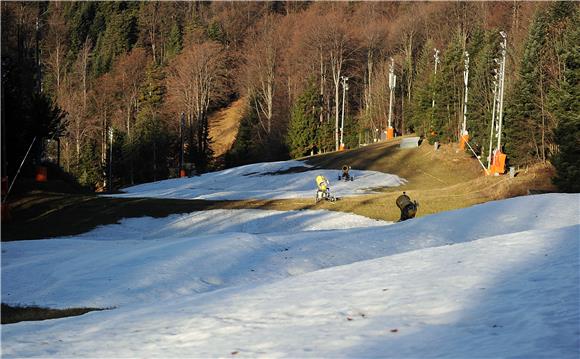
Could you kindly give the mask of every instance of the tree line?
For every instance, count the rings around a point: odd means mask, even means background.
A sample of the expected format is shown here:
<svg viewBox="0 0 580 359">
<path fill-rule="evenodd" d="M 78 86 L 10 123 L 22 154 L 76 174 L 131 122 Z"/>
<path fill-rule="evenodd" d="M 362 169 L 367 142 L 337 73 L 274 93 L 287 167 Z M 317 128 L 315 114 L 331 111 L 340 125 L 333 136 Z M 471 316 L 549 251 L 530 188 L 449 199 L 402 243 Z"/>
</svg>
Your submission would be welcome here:
<svg viewBox="0 0 580 359">
<path fill-rule="evenodd" d="M 493 103 L 493 72 L 500 49 L 500 30 L 508 33 L 504 122 L 505 150 L 512 166 L 551 161 L 558 170 L 556 181 L 563 189 L 578 191 L 579 158 L 578 63 L 578 5 L 573 2 L 536 3 L 508 2 L 405 3 L 401 2 L 197 2 L 2 2 L 2 28 L 3 160 L 5 173 L 13 174 L 34 137 L 34 158 L 37 163 L 48 157 L 55 159 L 82 184 L 94 189 L 111 188 L 177 176 L 183 163 L 191 163 L 198 173 L 225 166 L 282 159 L 338 149 L 341 136 L 348 149 L 380 139 L 386 129 L 389 106 L 389 73 L 392 60 L 397 78 L 392 126 L 398 134 L 417 133 L 432 142 L 458 142 L 463 119 L 464 79 L 464 53 L 469 52 L 470 64 L 467 122 L 472 148 L 485 159 L 490 141 L 489 129 Z M 209 130 L 209 114 L 241 97 L 245 106 L 236 140 L 224 158 L 214 158 Z M 434 49 L 438 49 L 440 60 L 435 74 Z M 342 88 L 348 76 L 348 91 Z M 108 184 L 109 169 L 114 182 Z"/>
</svg>

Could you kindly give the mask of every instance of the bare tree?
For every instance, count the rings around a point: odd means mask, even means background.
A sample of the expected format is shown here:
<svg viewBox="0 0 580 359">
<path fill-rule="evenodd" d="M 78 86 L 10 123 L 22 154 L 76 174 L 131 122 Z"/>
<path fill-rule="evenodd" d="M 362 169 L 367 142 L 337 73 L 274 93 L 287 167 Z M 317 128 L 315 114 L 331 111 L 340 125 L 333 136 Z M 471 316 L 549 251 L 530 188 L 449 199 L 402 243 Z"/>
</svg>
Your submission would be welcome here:
<svg viewBox="0 0 580 359">
<path fill-rule="evenodd" d="M 45 63 L 52 73 L 55 83 L 55 91 L 56 99 L 61 94 L 61 83 L 64 75 L 65 67 L 65 57 L 68 50 L 67 48 L 66 35 L 66 25 L 62 9 L 59 3 L 55 2 L 49 14 L 48 25 L 48 30 L 45 39 L 45 46 L 48 57 L 45 61 Z"/>
<path fill-rule="evenodd" d="M 226 73 L 224 52 L 222 46 L 214 42 L 207 42 L 200 44 L 194 44 L 184 49 L 181 54 L 174 59 L 169 67 L 167 81 L 168 96 L 170 103 L 185 113 L 189 123 L 190 135 L 190 146 L 195 138 L 198 153 L 206 153 L 209 149 L 209 144 L 205 137 L 208 132 L 207 112 L 211 103 L 219 98 L 223 92 L 223 84 Z M 197 136 L 194 138 L 194 128 L 197 128 Z"/>
<path fill-rule="evenodd" d="M 158 51 L 160 21 L 159 19 L 160 1 L 152 1 L 150 2 L 142 2 L 139 11 L 139 23 L 142 30 L 141 30 L 144 35 L 144 42 L 151 47 L 151 52 L 153 59 L 153 63 L 158 64 Z"/>
<path fill-rule="evenodd" d="M 375 97 L 372 90 L 375 73 L 376 62 L 380 59 L 385 50 L 388 29 L 384 22 L 384 14 L 380 11 L 379 4 L 375 3 L 364 3 L 356 14 L 357 34 L 361 45 L 364 50 L 364 54 L 366 61 L 366 65 L 364 71 L 364 76 L 362 96 L 362 111 L 364 115 L 364 119 L 368 122 L 368 126 L 372 129 L 377 129 L 379 125 L 370 114 L 375 102 Z"/>
<path fill-rule="evenodd" d="M 351 38 L 347 28 L 345 19 L 343 14 L 337 11 L 329 12 L 325 17 L 326 33 L 322 40 L 328 44 L 327 55 L 329 59 L 330 68 L 334 85 L 334 103 L 335 125 L 335 147 L 337 151 L 339 147 L 339 122 L 340 116 L 339 111 L 340 99 L 339 101 L 340 91 L 340 83 L 343 69 L 346 61 L 348 61 L 354 50 L 353 46 L 351 43 Z"/>
<path fill-rule="evenodd" d="M 246 53 L 246 84 L 249 93 L 254 94 L 255 107 L 257 111 L 261 127 L 269 136 L 272 131 L 272 124 L 274 113 L 274 103 L 277 77 L 279 76 L 281 42 L 277 30 L 276 22 L 277 18 L 272 15 L 268 15 L 262 21 L 258 30 L 251 34 L 249 38 L 250 47 Z"/>
<path fill-rule="evenodd" d="M 116 89 L 125 113 L 125 127 L 129 140 L 131 140 L 133 123 L 133 119 L 138 107 L 138 101 L 139 89 L 145 76 L 144 70 L 147 62 L 147 57 L 143 48 L 135 48 L 129 53 L 121 56 L 116 66 L 114 74 L 116 85 Z"/>
<path fill-rule="evenodd" d="M 96 118 L 98 118 L 100 134 L 101 150 L 101 160 L 102 164 L 105 164 L 107 151 L 107 133 L 108 129 L 112 124 L 112 118 L 115 106 L 114 95 L 114 81 L 111 74 L 107 73 L 99 78 L 95 83 L 95 88 L 90 93 L 90 103 Z"/>
</svg>

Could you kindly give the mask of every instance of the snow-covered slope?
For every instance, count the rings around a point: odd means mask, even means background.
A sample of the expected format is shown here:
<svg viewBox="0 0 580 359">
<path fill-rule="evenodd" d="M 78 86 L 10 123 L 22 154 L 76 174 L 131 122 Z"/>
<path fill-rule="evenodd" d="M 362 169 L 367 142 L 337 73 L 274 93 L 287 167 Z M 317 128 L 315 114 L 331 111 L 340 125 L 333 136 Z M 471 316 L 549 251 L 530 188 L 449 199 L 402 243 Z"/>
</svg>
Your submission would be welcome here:
<svg viewBox="0 0 580 359">
<path fill-rule="evenodd" d="M 78 236 L 42 241 L 9 242 L 2 245 L 2 302 L 53 306 L 115 306 L 112 310 L 56 320 L 5 325 L 2 329 L 3 356 L 96 357 L 331 357 L 562 358 L 577 358 L 580 354 L 580 195 L 550 194 L 499 201 L 393 224 L 346 214 L 319 211 L 285 212 L 250 210 L 209 211 L 157 219 L 147 218 L 131 219 Z"/>
<path fill-rule="evenodd" d="M 145 197 L 187 199 L 227 200 L 256 199 L 314 198 L 316 190 L 315 177 L 321 174 L 330 180 L 332 192 L 337 196 L 349 196 L 370 193 L 373 188 L 398 186 L 407 182 L 395 175 L 372 171 L 353 170 L 349 173 L 354 176 L 356 180 L 347 182 L 337 180 L 341 171 L 316 169 L 306 170 L 310 165 L 300 161 L 281 161 L 275 162 L 253 164 L 205 174 L 196 177 L 172 179 L 139 185 L 123 189 L 127 193 L 111 195 L 117 197 Z M 289 170 L 303 167 L 303 172 L 293 173 Z"/>
</svg>

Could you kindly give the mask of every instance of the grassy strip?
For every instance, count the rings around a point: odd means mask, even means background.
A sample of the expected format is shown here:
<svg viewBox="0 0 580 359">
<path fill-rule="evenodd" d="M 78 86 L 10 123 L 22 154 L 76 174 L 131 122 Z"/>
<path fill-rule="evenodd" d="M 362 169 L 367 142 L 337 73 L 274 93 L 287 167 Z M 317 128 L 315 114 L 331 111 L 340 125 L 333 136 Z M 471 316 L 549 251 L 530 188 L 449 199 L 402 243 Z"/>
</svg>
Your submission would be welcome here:
<svg viewBox="0 0 580 359">
<path fill-rule="evenodd" d="M 339 169 L 346 164 L 357 170 L 367 169 L 396 174 L 408 180 L 408 185 L 383 189 L 377 194 L 344 198 L 334 203 L 324 202 L 314 204 L 314 177 L 312 199 L 215 201 L 142 198 L 111 198 L 88 194 L 76 194 L 33 190 L 20 197 L 16 196 L 10 201 L 12 220 L 2 224 L 1 241 L 40 239 L 84 233 L 98 226 L 117 223 L 124 218 L 148 216 L 153 217 L 164 217 L 168 215 L 215 209 L 251 209 L 288 210 L 321 209 L 352 213 L 376 219 L 395 221 L 399 218 L 400 213 L 394 202 L 403 190 L 420 203 L 418 217 L 443 211 L 457 209 L 493 200 L 529 194 L 531 189 L 546 191 L 555 191 L 550 181 L 554 170 L 549 166 L 539 166 L 520 173 L 514 179 L 508 176 L 494 177 L 485 177 L 476 161 L 462 152 L 457 152 L 453 146 L 445 146 L 435 152 L 431 146 L 423 145 L 419 148 L 398 150 L 397 143 L 382 143 L 361 149 L 327 154 L 308 158 L 306 162 L 319 168 Z"/>
<path fill-rule="evenodd" d="M 78 308 L 56 309 L 44 308 L 36 306 L 21 306 L 14 307 L 1 303 L 1 324 L 10 324 L 25 321 L 34 321 L 52 319 L 82 315 L 92 311 L 100 311 L 110 309 L 108 308 Z"/>
</svg>

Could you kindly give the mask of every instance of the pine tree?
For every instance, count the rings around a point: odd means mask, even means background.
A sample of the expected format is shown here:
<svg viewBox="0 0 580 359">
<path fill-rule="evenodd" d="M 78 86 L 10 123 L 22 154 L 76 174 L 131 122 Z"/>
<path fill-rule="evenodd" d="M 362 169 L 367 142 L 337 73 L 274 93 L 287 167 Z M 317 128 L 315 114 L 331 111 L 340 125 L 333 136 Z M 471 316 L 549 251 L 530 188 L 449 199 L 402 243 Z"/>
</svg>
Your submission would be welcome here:
<svg viewBox="0 0 580 359">
<path fill-rule="evenodd" d="M 431 133 L 430 142 L 438 141 L 444 143 L 454 142 L 458 137 L 459 120 L 462 120 L 461 113 L 463 85 L 463 51 L 460 36 L 455 36 L 446 49 L 443 51 L 441 65 L 435 80 L 435 104 L 431 126 Z"/>
<path fill-rule="evenodd" d="M 578 8 L 576 8 L 574 16 L 566 28 L 561 54 L 565 68 L 563 78 L 551 91 L 549 95 L 549 103 L 550 109 L 558 124 L 554 131 L 554 136 L 559 150 L 551 160 L 557 172 L 553 182 L 562 190 L 568 192 L 580 192 L 580 70 L 580 28 L 576 25 L 580 19 Z"/>
<path fill-rule="evenodd" d="M 417 72 L 413 90 L 413 95 L 411 105 L 412 116 L 408 124 L 411 130 L 426 138 L 429 133 L 429 126 L 433 112 L 432 105 L 433 95 L 433 85 L 434 79 L 433 72 L 434 68 L 433 63 L 433 50 L 434 45 L 432 41 L 428 40 L 423 47 L 417 63 Z"/>
<path fill-rule="evenodd" d="M 80 164 L 79 162 L 77 177 L 80 184 L 93 190 L 95 190 L 99 182 L 102 182 L 103 178 L 103 171 L 100 165 L 100 157 L 96 140 L 92 139 L 83 145 L 81 151 Z"/>
<path fill-rule="evenodd" d="M 529 33 L 520 67 L 519 80 L 516 85 L 511 99 L 507 104 L 504 116 L 504 126 L 506 133 L 506 151 L 511 162 L 515 164 L 524 164 L 533 162 L 541 159 L 541 110 L 538 105 L 540 101 L 540 92 L 546 89 L 540 89 L 542 65 L 541 60 L 542 54 L 546 41 L 548 22 L 546 11 L 540 10 L 536 14 L 532 23 Z"/>
<path fill-rule="evenodd" d="M 315 84 L 312 81 L 305 92 L 301 94 L 293 106 L 292 111 L 287 138 L 287 143 L 290 151 L 290 155 L 294 158 L 300 157 L 308 154 L 317 147 L 316 141 L 317 139 L 317 129 L 319 122 L 319 107 L 317 106 L 319 98 Z"/>
<path fill-rule="evenodd" d="M 469 91 L 468 95 L 467 127 L 470 137 L 471 146 L 478 152 L 487 155 L 489 148 L 489 143 L 490 129 L 493 106 L 493 70 L 495 66 L 493 59 L 497 51 L 499 38 L 497 29 L 486 31 L 478 28 L 472 35 L 468 48 L 470 55 Z"/>
<path fill-rule="evenodd" d="M 182 32 L 179 25 L 176 20 L 172 26 L 169 35 L 168 42 L 166 48 L 167 56 L 167 60 L 172 58 L 179 53 L 180 53 L 183 47 L 183 41 Z"/>
<path fill-rule="evenodd" d="M 136 171 L 137 182 L 142 182 L 156 180 L 160 177 L 167 177 L 169 164 L 164 161 L 168 156 L 170 137 L 166 126 L 162 119 L 162 115 L 160 111 L 165 95 L 165 87 L 163 84 L 164 74 L 160 66 L 150 63 L 146 70 L 146 78 L 141 90 L 139 112 L 137 113 L 135 146 L 134 150 L 135 154 L 136 162 L 142 164 Z"/>
</svg>

